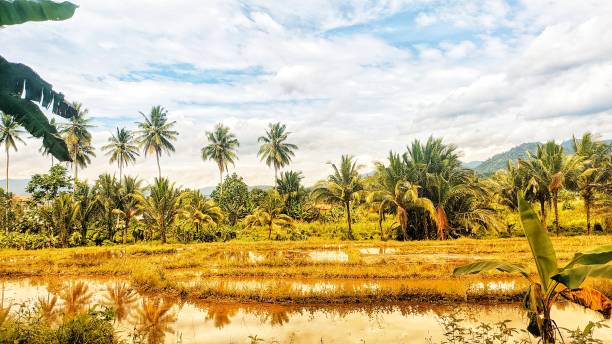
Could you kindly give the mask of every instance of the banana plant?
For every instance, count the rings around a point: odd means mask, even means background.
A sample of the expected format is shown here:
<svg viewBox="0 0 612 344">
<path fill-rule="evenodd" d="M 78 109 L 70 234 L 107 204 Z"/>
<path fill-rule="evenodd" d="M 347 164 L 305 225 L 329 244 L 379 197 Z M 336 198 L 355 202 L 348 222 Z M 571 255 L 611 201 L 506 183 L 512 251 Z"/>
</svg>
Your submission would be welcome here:
<svg viewBox="0 0 612 344">
<path fill-rule="evenodd" d="M 46 108 L 50 108 L 53 113 L 65 118 L 71 118 L 77 113 L 75 108 L 65 100 L 63 94 L 54 91 L 51 85 L 43 79 L 28 66 L 18 63 L 10 63 L 0 55 L 0 111 L 11 116 L 32 135 L 37 138 L 42 138 L 44 149 L 61 161 L 71 161 L 67 146 L 35 102 Z M 64 20 L 73 16 L 77 6 L 69 2 L 58 3 L 48 0 L 0 0 L 0 29 L 2 26 L 19 24 L 30 21 Z"/>
<path fill-rule="evenodd" d="M 569 301 L 602 313 L 609 320 L 612 307 L 612 302 L 602 293 L 594 289 L 582 286 L 583 282 L 589 277 L 612 279 L 612 264 L 608 264 L 612 259 L 612 244 L 599 246 L 576 253 L 571 261 L 563 267 L 559 267 L 554 248 L 547 232 L 543 227 L 536 214 L 529 203 L 519 193 L 518 202 L 521 221 L 525 235 L 530 247 L 537 270 L 537 279 L 522 266 L 500 260 L 480 261 L 458 267 L 454 271 L 455 276 L 475 274 L 490 270 L 496 270 L 509 273 L 518 273 L 530 282 L 524 298 L 524 305 L 527 310 L 530 321 L 527 330 L 536 337 L 541 337 L 544 344 L 554 343 L 559 329 L 551 318 L 551 308 L 560 297 Z"/>
</svg>

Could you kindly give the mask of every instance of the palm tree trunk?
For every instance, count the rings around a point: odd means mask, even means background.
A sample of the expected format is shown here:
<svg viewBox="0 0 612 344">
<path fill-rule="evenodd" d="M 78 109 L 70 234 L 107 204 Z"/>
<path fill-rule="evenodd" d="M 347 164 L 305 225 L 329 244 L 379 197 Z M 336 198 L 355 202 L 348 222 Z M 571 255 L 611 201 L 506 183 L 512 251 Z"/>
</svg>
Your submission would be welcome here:
<svg viewBox="0 0 612 344">
<path fill-rule="evenodd" d="M 54 165 L 54 158 L 52 154 L 51 156 L 51 167 L 55 166 Z"/>
<path fill-rule="evenodd" d="M 269 225 L 269 233 L 268 240 L 272 239 L 271 238 L 271 233 L 273 228 L 273 224 L 271 222 Z"/>
<path fill-rule="evenodd" d="M 158 170 L 158 178 L 161 179 L 161 170 L 159 158 L 160 158 L 159 156 L 159 152 L 156 152 L 156 158 Z"/>
<path fill-rule="evenodd" d="M 223 168 L 222 164 L 219 164 L 220 179 L 219 186 L 220 190 L 220 194 L 224 193 L 223 192 Z"/>
<path fill-rule="evenodd" d="M 553 194 L 553 203 L 555 219 L 555 223 L 556 235 L 559 236 L 559 232 L 560 230 L 559 226 L 558 207 L 558 195 L 557 191 L 554 191 Z"/>
<path fill-rule="evenodd" d="M 350 240 L 354 240 L 354 238 L 352 230 L 352 224 L 350 208 L 350 201 L 345 203 L 347 215 L 348 231 L 348 239 Z"/>
<path fill-rule="evenodd" d="M 278 178 L 277 174 L 278 172 L 278 168 L 275 164 L 274 166 L 275 173 L 274 186 L 277 187 L 278 187 Z"/>
<path fill-rule="evenodd" d="M 7 144 L 6 146 L 6 192 L 8 195 L 9 191 L 9 148 Z"/>
<path fill-rule="evenodd" d="M 403 240 L 406 241 L 408 240 L 407 225 L 408 225 L 407 220 L 407 213 L 406 211 L 403 207 L 399 206 L 397 208 L 397 214 L 403 236 Z"/>
<path fill-rule="evenodd" d="M 7 198 L 5 206 L 5 232 L 8 234 L 9 225 L 8 210 L 10 204 L 9 185 L 9 148 L 8 143 L 7 145 L 5 141 L 6 153 L 6 198 Z"/>
<path fill-rule="evenodd" d="M 591 203 L 590 205 L 590 200 L 587 200 L 585 197 L 584 202 L 586 215 L 587 227 L 587 235 L 590 235 L 591 233 L 590 211 Z"/>
<path fill-rule="evenodd" d="M 76 192 L 77 190 L 78 171 L 78 167 L 77 158 L 76 148 L 75 147 L 75 152 L 73 158 L 74 172 L 73 188 L 73 192 Z"/>
<path fill-rule="evenodd" d="M 121 182 L 122 176 L 122 168 L 123 162 L 122 164 L 122 159 L 119 159 L 120 163 L 119 161 L 119 182 Z"/>
<path fill-rule="evenodd" d="M 160 235 L 162 244 L 165 244 L 166 242 L 166 238 L 165 227 L 163 223 L 162 223 L 160 227 Z"/>
</svg>

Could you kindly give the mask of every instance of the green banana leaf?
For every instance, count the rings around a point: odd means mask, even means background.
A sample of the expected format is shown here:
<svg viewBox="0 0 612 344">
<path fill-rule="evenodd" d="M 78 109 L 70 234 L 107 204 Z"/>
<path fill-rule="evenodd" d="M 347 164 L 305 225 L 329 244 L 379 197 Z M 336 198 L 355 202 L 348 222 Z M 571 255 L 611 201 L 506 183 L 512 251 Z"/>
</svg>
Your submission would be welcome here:
<svg viewBox="0 0 612 344">
<path fill-rule="evenodd" d="M 529 273 L 521 266 L 510 263 L 504 261 L 496 260 L 489 261 L 482 261 L 469 264 L 465 265 L 455 268 L 453 274 L 456 276 L 460 276 L 470 274 L 475 274 L 480 273 L 484 271 L 491 270 L 495 269 L 502 272 L 509 272 L 507 273 L 518 272 L 529 280 Z"/>
<path fill-rule="evenodd" d="M 560 283 L 571 289 L 578 289 L 587 277 L 595 277 L 612 279 L 612 265 L 602 264 L 597 265 L 584 265 L 566 269 L 552 276 L 551 279 Z"/>
<path fill-rule="evenodd" d="M 548 235 L 530 204 L 526 201 L 520 192 L 518 198 L 519 211 L 522 225 L 527 239 L 533 255 L 540 278 L 542 286 L 544 290 L 548 289 L 550 282 L 550 277 L 558 272 L 557 261 L 556 254 L 551 241 Z"/>
<path fill-rule="evenodd" d="M 77 114 L 76 109 L 65 100 L 63 94 L 53 91 L 52 86 L 30 68 L 22 64 L 12 63 L 0 56 L 0 111 L 14 117 L 16 121 L 26 129 L 34 137 L 43 139 L 43 144 L 54 157 L 61 161 L 69 161 L 70 157 L 65 143 L 59 136 L 55 128 L 51 126 L 47 118 L 33 101 L 39 103 L 44 107 L 48 108 L 52 105 L 52 112 L 65 118 L 70 118 Z M 25 88 L 25 98 L 21 99 L 21 94 Z"/>
<path fill-rule="evenodd" d="M 47 118 L 38 107 L 37 105 L 27 100 L 0 93 L 0 111 L 13 116 L 17 122 L 21 125 L 34 137 L 43 139 L 43 144 L 52 155 L 61 161 L 70 161 L 70 155 L 66 143 L 60 136 L 55 127 L 50 124 Z"/>
<path fill-rule="evenodd" d="M 571 267 L 578 264 L 582 265 L 605 264 L 612 261 L 612 244 L 607 244 L 588 249 L 584 251 L 578 252 L 574 255 L 573 259 L 568 263 L 564 269 Z"/>
<path fill-rule="evenodd" d="M 66 20 L 73 16 L 77 6 L 69 2 L 58 3 L 50 0 L 0 0 L 0 26 L 20 24 L 29 21 Z"/>
</svg>

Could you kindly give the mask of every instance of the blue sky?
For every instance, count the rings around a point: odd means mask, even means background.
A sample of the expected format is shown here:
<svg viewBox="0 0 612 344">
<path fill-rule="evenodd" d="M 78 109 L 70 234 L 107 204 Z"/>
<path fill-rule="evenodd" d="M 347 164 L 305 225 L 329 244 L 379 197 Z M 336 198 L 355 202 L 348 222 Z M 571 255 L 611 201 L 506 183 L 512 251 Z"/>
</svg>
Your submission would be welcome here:
<svg viewBox="0 0 612 344">
<path fill-rule="evenodd" d="M 30 65 L 70 99 L 82 102 L 94 118 L 94 144 L 100 148 L 117 126 L 134 129 L 140 114 L 159 104 L 167 108 L 180 133 L 175 155 L 162 158 L 162 170 L 184 186 L 197 187 L 216 184 L 217 176 L 215 164 L 201 160 L 199 150 L 205 143 L 205 132 L 221 121 L 230 127 L 241 141 L 239 160 L 234 169 L 251 184 L 271 184 L 274 172 L 257 159 L 257 140 L 270 122 L 283 121 L 292 133 L 289 140 L 301 147 L 289 169 L 302 170 L 309 184 L 328 174 L 327 161 L 338 160 L 341 154 L 353 154 L 370 169 L 374 162 L 384 160 L 389 150 L 403 151 L 410 141 L 435 135 L 459 146 L 465 161 L 484 159 L 523 142 L 565 139 L 588 130 L 609 138 L 612 134 L 612 28 L 606 15 L 612 12 L 612 2 L 601 0 L 569 1 L 530 0 L 444 1 L 439 0 L 293 1 L 251 0 L 188 1 L 82 0 L 73 19 L 63 22 L 31 23 L 0 30 L 0 55 Z M 39 143 L 29 140 L 14 157 L 14 177 L 23 178 L 46 169 L 49 163 L 37 153 Z M 81 176 L 91 179 L 104 172 L 115 172 L 101 151 Z M 141 159 L 126 171 L 150 180 L 156 173 L 154 158 Z"/>
</svg>

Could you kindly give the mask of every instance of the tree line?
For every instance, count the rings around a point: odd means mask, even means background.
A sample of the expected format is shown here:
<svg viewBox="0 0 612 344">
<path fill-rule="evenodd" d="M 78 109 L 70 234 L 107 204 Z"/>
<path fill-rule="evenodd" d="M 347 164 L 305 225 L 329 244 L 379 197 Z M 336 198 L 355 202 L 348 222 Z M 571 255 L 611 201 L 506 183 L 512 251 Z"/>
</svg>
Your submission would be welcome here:
<svg viewBox="0 0 612 344">
<path fill-rule="evenodd" d="M 74 103 L 77 114 L 64 124 L 51 121 L 65 142 L 71 157 L 72 177 L 63 165 L 56 164 L 44 145 L 40 151 L 52 159 L 50 173 L 33 175 L 27 189 L 33 198 L 26 204 L 14 202 L 8 187 L 10 149 L 16 151 L 23 132 L 11 116 L 3 114 L 0 123 L 0 144 L 5 146 L 7 185 L 2 194 L 4 232 L 45 233 L 61 246 L 91 243 L 155 240 L 166 242 L 169 234 L 178 241 L 203 241 L 226 240 L 236 236 L 235 228 L 266 228 L 269 240 L 280 229 L 295 232 L 296 224 L 311 222 L 338 222 L 343 216 L 346 226 L 343 237 L 354 240 L 353 226 L 356 222 L 376 216 L 376 237 L 402 240 L 445 239 L 501 230 L 504 226 L 499 207 L 516 210 L 516 193 L 523 191 L 528 200 L 539 205 L 541 221 L 545 224 L 552 210 L 556 234 L 560 232 L 558 205 L 560 192 L 566 190 L 580 197 L 584 205 L 587 234 L 591 233 L 591 215 L 610 213 L 611 146 L 587 133 L 573 140 L 574 154 L 566 154 L 561 146 L 552 141 L 542 144 L 526 159 L 508 163 L 508 167 L 485 179 L 461 164 L 457 147 L 433 136 L 424 142 L 417 140 L 410 143 L 403 152 L 390 152 L 385 162 L 376 162 L 374 174 L 366 175 L 361 164 L 352 155 L 343 155 L 337 163 L 329 163 L 331 174 L 311 187 L 302 186 L 302 172 L 281 170 L 290 164 L 299 147 L 286 141 L 290 134 L 283 123 L 271 123 L 263 136 L 259 137 L 259 157 L 276 172 L 274 186 L 269 190 L 250 189 L 238 175 L 223 176 L 238 158 L 239 141 L 229 128 L 220 123 L 206 134 L 207 142 L 201 150 L 201 159 L 215 163 L 219 170 L 219 183 L 209 198 L 196 190 L 181 189 L 162 175 L 160 157 L 175 151 L 174 143 L 179 135 L 163 106 L 155 106 L 136 123 L 138 129 L 117 128 L 102 148 L 110 163 L 117 165 L 118 175 L 104 174 L 90 185 L 78 179 L 78 170 L 86 167 L 95 155 L 88 112 L 80 103 Z M 141 155 L 155 155 L 158 175 L 150 185 L 145 186 L 141 180 L 124 174 L 124 169 Z"/>
</svg>

